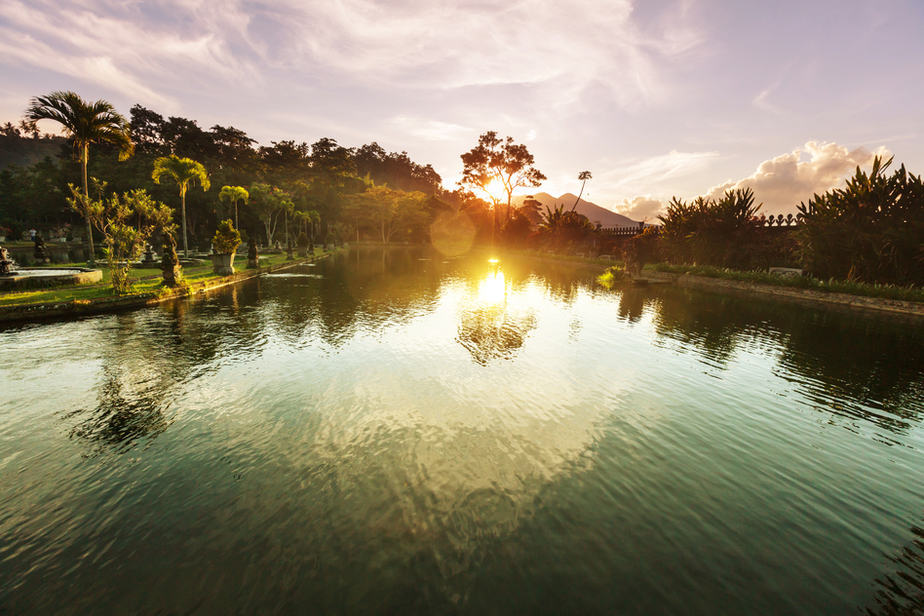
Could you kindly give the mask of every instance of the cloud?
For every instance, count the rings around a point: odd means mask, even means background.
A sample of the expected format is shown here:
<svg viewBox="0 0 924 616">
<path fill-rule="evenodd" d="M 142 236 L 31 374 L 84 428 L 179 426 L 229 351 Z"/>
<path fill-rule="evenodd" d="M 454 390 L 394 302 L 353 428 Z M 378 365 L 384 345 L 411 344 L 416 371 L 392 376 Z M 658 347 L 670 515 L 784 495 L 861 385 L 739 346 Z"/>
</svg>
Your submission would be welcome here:
<svg viewBox="0 0 924 616">
<path fill-rule="evenodd" d="M 599 193 L 621 195 L 658 192 L 669 181 L 673 181 L 699 173 L 719 157 L 719 153 L 714 151 L 705 151 L 683 152 L 673 150 L 665 154 L 611 165 L 608 171 L 594 175 L 594 190 Z"/>
<path fill-rule="evenodd" d="M 794 212 L 797 204 L 810 198 L 815 193 L 820 193 L 842 184 L 845 177 L 858 166 L 869 166 L 876 155 L 888 156 L 888 151 L 882 146 L 872 152 L 864 148 L 849 149 L 836 143 L 808 141 L 805 145 L 790 152 L 762 162 L 752 175 L 736 181 L 728 181 L 711 188 L 705 195 L 713 197 L 721 196 L 726 190 L 748 187 L 752 189 L 758 202 L 763 202 L 762 213 Z"/>
<path fill-rule="evenodd" d="M 604 8 L 594 0 L 577 0 L 565 4 L 554 0 L 526 0 L 514 3 L 465 3 L 446 0 L 406 0 L 384 4 L 370 0 L 345 0 L 310 5 L 291 1 L 283 5 L 285 18 L 275 21 L 286 35 L 274 39 L 272 55 L 297 63 L 309 57 L 325 66 L 368 80 L 373 79 L 399 86 L 452 89 L 501 85 L 552 86 L 548 91 L 557 101 L 578 96 L 583 89 L 593 84 L 606 86 L 622 104 L 630 105 L 651 100 L 666 86 L 659 79 L 655 65 L 656 58 L 684 53 L 692 43 L 685 38 L 682 46 L 666 34 L 658 36 L 642 31 L 632 19 L 633 7 L 631 0 L 612 0 Z"/>
<path fill-rule="evenodd" d="M 226 17 L 215 11 L 217 30 L 206 27 L 199 31 L 186 31 L 148 17 L 137 3 L 98 2 L 91 7 L 79 2 L 62 5 L 40 0 L 26 3 L 18 0 L 10 0 L 0 5 L 0 63 L 41 68 L 94 84 L 128 99 L 165 107 L 171 112 L 179 107 L 176 99 L 163 93 L 165 85 L 177 90 L 200 87 L 205 83 L 220 80 L 236 80 L 239 84 L 255 77 L 256 72 L 236 60 L 228 43 L 234 31 Z M 197 3 L 186 7 L 176 6 L 177 10 L 193 10 Z M 205 22 L 199 14 L 193 23 Z"/>
<path fill-rule="evenodd" d="M 47 0 L 8 0 L 0 5 L 0 62 L 41 67 L 104 86 L 136 100 L 140 94 L 159 104 L 174 101 L 155 95 L 149 83 L 181 92 L 184 87 L 222 86 L 226 91 L 259 90 L 268 79 L 285 75 L 294 86 L 335 81 L 400 89 L 441 91 L 498 86 L 526 87 L 522 95 L 560 105 L 576 100 L 588 87 L 605 87 L 618 104 L 629 107 L 660 99 L 669 89 L 657 67 L 659 61 L 686 54 L 699 40 L 681 11 L 669 26 L 644 28 L 633 19 L 633 0 L 612 0 L 603 7 L 596 1 L 525 0 L 514 3 L 460 2 L 452 0 L 347 0 L 307 3 L 297 0 L 254 3 L 241 0 L 213 3 L 196 0 L 162 0 L 150 3 L 105 0 L 58 3 Z"/>
<path fill-rule="evenodd" d="M 795 212 L 797 203 L 808 200 L 812 195 L 842 185 L 845 179 L 857 166 L 868 167 L 875 156 L 890 156 L 889 151 L 882 145 L 873 152 L 863 148 L 850 149 L 837 143 L 808 141 L 805 145 L 761 163 L 753 174 L 736 181 L 730 180 L 709 189 L 704 196 L 715 198 L 721 197 L 725 191 L 749 187 L 754 191 L 756 201 L 764 203 L 760 213 L 771 214 Z M 665 209 L 666 201 L 647 195 L 625 199 L 613 205 L 613 210 L 636 220 L 652 220 Z M 639 169 L 675 169 L 671 164 L 657 164 L 657 157 L 635 165 Z"/>
<path fill-rule="evenodd" d="M 613 210 L 634 220 L 639 221 L 654 222 L 654 220 L 663 209 L 664 205 L 661 200 L 656 199 L 649 196 L 639 196 L 632 199 L 626 199 L 621 203 L 615 204 Z"/>
<path fill-rule="evenodd" d="M 406 135 L 410 135 L 426 141 L 452 141 L 471 137 L 475 134 L 475 130 L 468 127 L 457 124 L 435 120 L 398 115 L 390 119 L 388 123 L 395 129 Z"/>
</svg>

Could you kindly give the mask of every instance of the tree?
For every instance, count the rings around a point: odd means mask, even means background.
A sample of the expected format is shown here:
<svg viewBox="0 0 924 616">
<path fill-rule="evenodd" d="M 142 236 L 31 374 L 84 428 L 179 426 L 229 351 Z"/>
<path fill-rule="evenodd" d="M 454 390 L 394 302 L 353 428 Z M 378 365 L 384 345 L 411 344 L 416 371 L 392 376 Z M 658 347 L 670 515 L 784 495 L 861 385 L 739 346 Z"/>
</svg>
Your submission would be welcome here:
<svg viewBox="0 0 924 616">
<path fill-rule="evenodd" d="M 887 173 L 893 159 L 884 160 L 876 156 L 869 174 L 857 167 L 855 175 L 848 179 L 844 187 L 827 191 L 798 206 L 801 219 L 796 232 L 801 242 L 805 266 L 813 274 L 820 277 L 834 277 L 867 282 L 906 285 L 924 285 L 924 183 L 921 176 L 909 173 L 903 165 L 892 173 Z"/>
<path fill-rule="evenodd" d="M 235 228 L 239 228 L 238 211 L 237 206 L 239 202 L 247 203 L 249 197 L 249 193 L 245 188 L 238 186 L 223 186 L 220 191 L 219 196 L 220 201 L 224 203 L 229 203 L 233 205 L 235 218 L 234 219 Z"/>
<path fill-rule="evenodd" d="M 100 100 L 91 103 L 83 100 L 79 95 L 71 91 L 56 91 L 47 95 L 33 98 L 26 113 L 27 119 L 33 121 L 46 119 L 55 121 L 61 124 L 73 145 L 81 164 L 83 196 L 85 200 L 89 201 L 87 169 L 90 144 L 109 144 L 118 148 L 120 161 L 128 158 L 133 152 L 129 126 L 124 117 L 117 113 L 110 103 Z M 92 265 L 94 261 L 94 250 L 91 221 L 87 219 L 87 227 L 89 258 L 88 263 Z"/>
<path fill-rule="evenodd" d="M 488 131 L 480 136 L 476 147 L 461 156 L 463 163 L 463 175 L 460 184 L 480 190 L 496 201 L 487 186 L 495 182 L 500 184 L 506 196 L 506 217 L 509 221 L 512 195 L 517 188 L 531 186 L 537 188 L 546 177 L 534 165 L 534 157 L 523 144 L 515 144 L 512 137 L 498 138 L 496 131 Z"/>
<path fill-rule="evenodd" d="M 756 216 L 762 204 L 755 205 L 754 192 L 749 188 L 726 191 L 720 199 L 698 197 L 689 204 L 675 197 L 670 202 L 664 214 L 659 217 L 666 256 L 676 262 L 689 262 L 726 267 L 748 268 L 757 256 L 755 249 Z"/>
<path fill-rule="evenodd" d="M 393 189 L 386 186 L 380 186 L 372 183 L 365 192 L 347 195 L 345 213 L 356 225 L 357 233 L 360 226 L 377 228 L 382 242 L 389 243 L 400 230 L 408 234 L 426 225 L 428 217 L 427 211 L 424 206 L 427 199 L 426 195 L 420 191 L 407 192 Z"/>
<path fill-rule="evenodd" d="M 592 178 L 592 175 L 590 171 L 585 170 L 578 174 L 578 180 L 582 181 L 581 188 L 574 205 L 570 211 L 574 211 L 579 203 L 587 180 Z"/>
<path fill-rule="evenodd" d="M 262 183 L 256 183 L 251 186 L 249 191 L 253 209 L 264 224 L 266 232 L 267 245 L 272 245 L 274 232 L 278 224 L 278 215 L 292 208 L 292 202 L 289 193 L 277 187 Z"/>
<path fill-rule="evenodd" d="M 181 199 L 181 212 L 184 256 L 188 259 L 189 255 L 187 236 L 186 205 L 186 196 L 188 185 L 192 182 L 198 181 L 205 192 L 211 187 L 208 175 L 202 164 L 189 158 L 180 158 L 172 153 L 170 156 L 155 158 L 152 179 L 160 185 L 162 177 L 166 176 L 173 180 L 178 186 Z"/>
<path fill-rule="evenodd" d="M 89 200 L 71 184 L 69 185 L 72 195 L 68 200 L 71 207 L 85 214 L 103 235 L 110 272 L 113 290 L 118 295 L 125 294 L 131 290 L 131 281 L 129 275 L 132 264 L 138 259 L 151 236 L 156 231 L 168 232 L 171 225 L 172 209 L 152 199 L 143 188 L 124 193 L 121 197 L 114 193 L 109 199 Z M 136 221 L 136 225 L 129 224 Z"/>
</svg>

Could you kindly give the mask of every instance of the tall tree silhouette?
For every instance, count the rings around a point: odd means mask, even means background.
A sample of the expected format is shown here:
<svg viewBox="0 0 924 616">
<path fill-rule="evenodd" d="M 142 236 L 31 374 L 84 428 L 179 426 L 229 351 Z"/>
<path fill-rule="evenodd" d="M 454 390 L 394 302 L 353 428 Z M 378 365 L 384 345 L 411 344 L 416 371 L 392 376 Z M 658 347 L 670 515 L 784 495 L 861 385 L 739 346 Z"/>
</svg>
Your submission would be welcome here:
<svg viewBox="0 0 924 616">
<path fill-rule="evenodd" d="M 523 144 L 515 144 L 512 137 L 498 138 L 496 131 L 488 131 L 480 136 L 476 147 L 461 155 L 463 163 L 463 175 L 460 184 L 474 188 L 489 194 L 486 187 L 490 182 L 497 181 L 502 185 L 507 198 L 505 219 L 510 219 L 511 202 L 513 191 L 518 187 L 539 186 L 546 176 L 534 166 L 534 157 Z"/>
<path fill-rule="evenodd" d="M 233 204 L 234 210 L 235 228 L 239 229 L 238 210 L 238 202 L 248 203 L 249 193 L 245 188 L 238 186 L 226 186 L 221 187 L 219 195 L 220 201 Z"/>
<path fill-rule="evenodd" d="M 582 181 L 581 188 L 574 205 L 570 211 L 574 211 L 579 203 L 587 180 L 592 178 L 591 172 L 587 170 L 578 173 L 578 180 Z"/>
<path fill-rule="evenodd" d="M 184 256 L 189 259 L 185 198 L 190 182 L 198 181 L 204 192 L 210 188 L 210 183 L 208 175 L 203 165 L 197 161 L 187 158 L 180 158 L 175 155 L 155 158 L 152 178 L 156 183 L 160 184 L 163 177 L 166 176 L 173 180 L 178 186 L 181 199 L 182 228 Z"/>
<path fill-rule="evenodd" d="M 86 205 L 89 201 L 87 169 L 89 156 L 89 147 L 91 143 L 112 145 L 118 148 L 120 161 L 128 158 L 133 152 L 133 145 L 130 136 L 129 126 L 124 117 L 117 113 L 111 104 L 103 100 L 88 103 L 73 91 L 56 91 L 46 95 L 33 98 L 26 112 L 27 119 L 33 121 L 48 119 L 60 123 L 73 144 L 82 169 L 82 189 L 84 201 L 84 216 L 86 220 L 89 254 L 88 263 L 92 265 L 94 261 L 94 249 L 90 219 L 86 214 Z"/>
</svg>

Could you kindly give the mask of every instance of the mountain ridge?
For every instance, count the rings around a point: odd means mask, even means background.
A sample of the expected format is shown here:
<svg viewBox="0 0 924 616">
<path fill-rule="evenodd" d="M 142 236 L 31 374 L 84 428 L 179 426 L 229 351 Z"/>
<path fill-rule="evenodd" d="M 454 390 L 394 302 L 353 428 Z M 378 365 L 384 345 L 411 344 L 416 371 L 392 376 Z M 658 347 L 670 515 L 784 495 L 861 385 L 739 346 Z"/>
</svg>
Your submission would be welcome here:
<svg viewBox="0 0 924 616">
<path fill-rule="evenodd" d="M 604 227 L 615 227 L 636 226 L 640 223 L 625 216 L 581 198 L 574 210 L 585 216 L 594 224 L 599 224 Z M 546 208 L 553 209 L 561 204 L 565 209 L 570 211 L 578 197 L 571 193 L 565 193 L 558 197 L 545 192 L 537 192 L 530 196 L 542 204 L 542 209 Z M 512 200 L 512 204 L 519 208 L 528 196 L 515 196 Z"/>
</svg>

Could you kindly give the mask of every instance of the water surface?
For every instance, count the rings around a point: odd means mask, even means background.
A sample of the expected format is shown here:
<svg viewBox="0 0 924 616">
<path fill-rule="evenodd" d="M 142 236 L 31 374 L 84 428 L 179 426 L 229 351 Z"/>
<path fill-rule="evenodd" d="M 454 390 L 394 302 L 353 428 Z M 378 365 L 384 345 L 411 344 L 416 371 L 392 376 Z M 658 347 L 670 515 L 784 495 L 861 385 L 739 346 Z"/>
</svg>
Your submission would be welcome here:
<svg viewBox="0 0 924 616">
<path fill-rule="evenodd" d="M 505 258 L 495 267 L 482 255 L 452 261 L 425 251 L 365 249 L 225 290 L 209 297 L 122 314 L 0 330 L 0 612 L 21 613 L 371 613 L 886 613 L 920 604 L 924 565 L 924 331 L 911 324 L 745 298 L 668 288 L 606 290 L 593 283 L 598 269 L 558 262 Z"/>
</svg>

